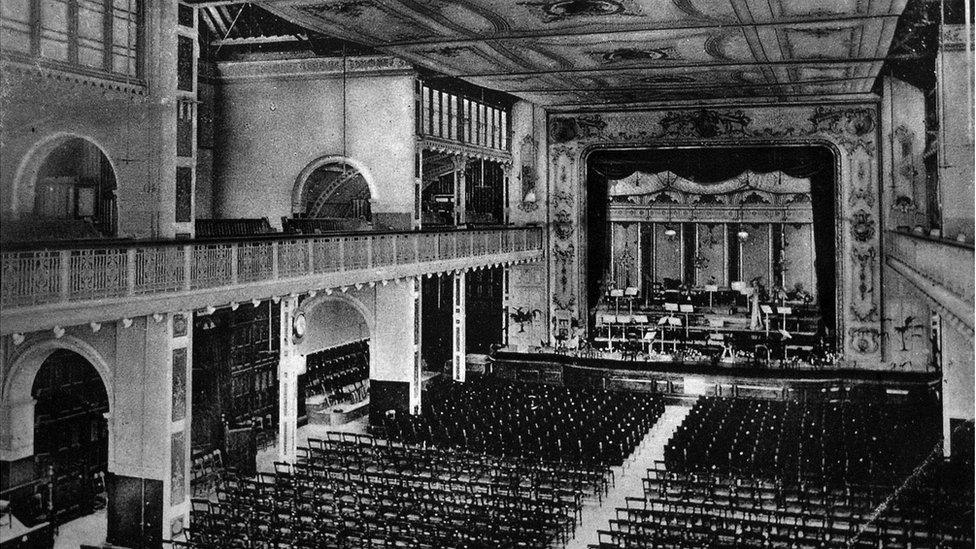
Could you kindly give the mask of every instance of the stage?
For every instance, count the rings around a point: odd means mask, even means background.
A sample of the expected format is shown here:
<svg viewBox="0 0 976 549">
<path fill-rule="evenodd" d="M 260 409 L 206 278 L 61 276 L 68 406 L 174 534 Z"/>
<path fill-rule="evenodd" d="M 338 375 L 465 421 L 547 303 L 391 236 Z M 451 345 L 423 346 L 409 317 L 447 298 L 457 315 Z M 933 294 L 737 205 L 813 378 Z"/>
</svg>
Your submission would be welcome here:
<svg viewBox="0 0 976 549">
<path fill-rule="evenodd" d="M 612 390 L 626 390 L 661 393 L 677 396 L 751 396 L 767 398 L 829 399 L 850 397 L 855 393 L 884 393 L 890 398 L 900 399 L 916 393 L 937 390 L 941 384 L 938 372 L 916 372 L 834 368 L 783 369 L 758 366 L 753 362 L 730 363 L 695 361 L 657 360 L 652 361 L 625 359 L 618 354 L 597 352 L 581 353 L 540 348 L 523 351 L 503 347 L 493 354 L 495 375 L 508 379 L 556 384 L 596 386 Z"/>
</svg>

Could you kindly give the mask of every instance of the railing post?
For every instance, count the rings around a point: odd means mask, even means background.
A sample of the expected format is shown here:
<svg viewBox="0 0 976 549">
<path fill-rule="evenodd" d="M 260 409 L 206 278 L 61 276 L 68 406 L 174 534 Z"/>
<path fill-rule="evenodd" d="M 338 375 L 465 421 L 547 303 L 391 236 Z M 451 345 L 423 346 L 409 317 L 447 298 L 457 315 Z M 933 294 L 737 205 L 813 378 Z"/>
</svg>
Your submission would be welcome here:
<svg viewBox="0 0 976 549">
<path fill-rule="evenodd" d="M 71 254 L 70 250 L 61 250 L 59 253 L 59 261 L 60 265 L 59 276 L 59 290 L 61 301 L 66 302 L 70 300 L 71 260 L 70 262 Z"/>
<path fill-rule="evenodd" d="M 315 258 L 314 238 L 307 238 L 306 242 L 308 257 L 308 274 L 315 274 Z"/>
<path fill-rule="evenodd" d="M 366 244 L 366 264 L 367 268 L 373 268 L 373 250 L 374 240 L 372 236 L 368 234 Z"/>
<path fill-rule="evenodd" d="M 126 252 L 126 265 L 127 263 L 126 272 L 126 294 L 130 296 L 135 294 L 137 252 L 135 248 L 129 248 Z"/>
<path fill-rule="evenodd" d="M 339 256 L 338 267 L 337 272 L 346 271 L 345 258 L 345 251 L 346 237 L 338 237 L 339 247 Z"/>
<path fill-rule="evenodd" d="M 279 277 L 279 250 L 280 250 L 278 241 L 272 241 L 272 279 L 276 281 Z"/>
<path fill-rule="evenodd" d="M 192 268 L 194 261 L 194 247 L 191 245 L 183 245 L 184 252 L 183 269 L 184 277 L 183 284 L 184 290 L 190 290 L 192 286 L 192 274 L 193 270 Z"/>
<path fill-rule="evenodd" d="M 231 245 L 230 262 L 231 260 L 231 284 L 238 284 L 239 274 L 239 265 L 238 267 L 239 259 L 239 246 L 236 242 Z"/>
</svg>

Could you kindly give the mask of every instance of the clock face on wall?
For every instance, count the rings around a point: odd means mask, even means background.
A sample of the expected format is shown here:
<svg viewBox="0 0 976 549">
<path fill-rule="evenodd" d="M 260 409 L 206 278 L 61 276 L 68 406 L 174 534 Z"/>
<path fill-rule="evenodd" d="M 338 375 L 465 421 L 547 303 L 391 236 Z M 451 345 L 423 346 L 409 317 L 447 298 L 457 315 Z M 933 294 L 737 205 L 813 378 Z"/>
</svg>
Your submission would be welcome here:
<svg viewBox="0 0 976 549">
<path fill-rule="evenodd" d="M 295 338 L 301 338 L 305 335 L 307 326 L 306 318 L 304 314 L 300 314 L 295 317 L 293 324 L 293 333 Z"/>
</svg>

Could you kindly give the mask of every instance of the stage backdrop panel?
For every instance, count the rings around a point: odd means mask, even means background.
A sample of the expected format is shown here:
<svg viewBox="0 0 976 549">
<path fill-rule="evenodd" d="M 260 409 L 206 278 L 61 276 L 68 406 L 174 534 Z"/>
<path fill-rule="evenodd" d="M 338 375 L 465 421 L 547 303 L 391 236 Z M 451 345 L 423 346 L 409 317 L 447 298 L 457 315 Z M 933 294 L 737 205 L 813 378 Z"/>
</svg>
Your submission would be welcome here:
<svg viewBox="0 0 976 549">
<path fill-rule="evenodd" d="M 727 285 L 726 231 L 725 224 L 719 223 L 715 224 L 697 224 L 697 252 L 696 257 L 698 261 L 696 272 L 696 284 L 700 286 L 710 284 L 715 284 L 721 286 Z"/>
<path fill-rule="evenodd" d="M 744 226 L 749 234 L 748 238 L 742 243 L 740 249 L 741 267 L 740 271 L 742 280 L 748 283 L 754 278 L 759 277 L 764 285 L 768 288 L 771 282 L 770 271 L 771 250 L 770 225 L 766 224 L 748 224 Z"/>
<path fill-rule="evenodd" d="M 784 285 L 788 290 L 799 284 L 816 299 L 817 288 L 816 283 L 816 272 L 814 263 L 813 234 L 812 225 L 806 224 L 799 225 L 785 224 L 783 228 L 783 248 L 782 252 L 784 275 Z"/>
<path fill-rule="evenodd" d="M 616 288 L 640 287 L 640 275 L 639 268 L 640 260 L 639 223 L 613 223 L 612 228 L 612 261 L 611 265 L 612 275 Z"/>
<path fill-rule="evenodd" d="M 663 281 L 665 278 L 682 279 L 682 271 L 680 231 L 674 237 L 669 237 L 665 234 L 666 226 L 663 224 L 657 223 L 654 230 L 655 244 L 654 270 L 655 268 L 654 278 L 659 281 Z M 678 229 L 677 224 L 673 228 Z"/>
</svg>

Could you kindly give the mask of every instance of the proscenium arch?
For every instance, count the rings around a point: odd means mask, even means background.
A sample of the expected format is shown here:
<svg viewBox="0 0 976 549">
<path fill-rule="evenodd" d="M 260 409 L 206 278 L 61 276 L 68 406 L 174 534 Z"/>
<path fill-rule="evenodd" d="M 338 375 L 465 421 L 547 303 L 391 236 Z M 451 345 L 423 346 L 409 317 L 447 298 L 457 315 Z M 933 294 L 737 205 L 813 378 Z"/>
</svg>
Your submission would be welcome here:
<svg viewBox="0 0 976 549">
<path fill-rule="evenodd" d="M 579 227 L 578 244 L 578 254 L 581 271 L 578 277 L 576 291 L 581 301 L 579 310 L 585 311 L 589 308 L 587 289 L 589 274 L 585 266 L 587 262 L 587 241 L 589 232 L 587 226 L 588 197 L 585 188 L 588 180 L 590 156 L 597 151 L 610 150 L 649 150 L 768 147 L 821 147 L 828 150 L 833 158 L 834 239 L 835 255 L 844 250 L 844 219 L 849 209 L 844 202 L 842 186 L 844 155 L 836 142 L 826 137 L 813 136 L 799 138 L 786 138 L 773 141 L 760 139 L 719 139 L 684 141 L 665 143 L 658 139 L 620 144 L 612 143 L 592 143 L 581 148 L 577 158 L 581 189 L 579 193 L 580 204 L 575 221 Z M 834 289 L 835 325 L 834 344 L 841 350 L 847 343 L 843 303 L 843 289 L 838 284 Z M 844 261 L 837 255 L 834 267 L 837 280 L 844 280 Z M 588 319 L 585 314 L 580 320 L 588 330 Z"/>
<path fill-rule="evenodd" d="M 73 132 L 55 132 L 44 137 L 33 144 L 21 160 L 15 172 L 11 201 L 11 211 L 14 217 L 19 219 L 33 211 L 35 196 L 35 187 L 40 170 L 52 152 L 65 143 L 73 139 L 80 139 L 88 142 L 95 146 L 108 161 L 115 176 L 117 189 L 121 186 L 119 179 L 119 172 L 115 162 L 107 150 L 100 142 L 89 135 Z M 116 218 L 118 213 L 116 205 Z"/>
<path fill-rule="evenodd" d="M 15 358 L 8 373 L 5 377 L 0 395 L 0 403 L 5 405 L 23 400 L 30 397 L 35 378 L 45 360 L 57 350 L 68 350 L 76 353 L 89 362 L 99 375 L 108 396 L 110 414 L 113 407 L 112 374 L 110 366 L 94 347 L 88 343 L 74 336 L 65 335 L 60 338 L 47 338 L 33 343 Z"/>
<path fill-rule="evenodd" d="M 314 160 L 304 167 L 295 180 L 292 195 L 292 214 L 304 213 L 302 199 L 309 177 L 320 167 L 332 164 L 347 165 L 356 170 L 366 183 L 370 193 L 370 202 L 375 203 L 378 198 L 378 189 L 370 170 L 365 164 L 355 159 L 338 155 L 325 155 Z"/>
</svg>

